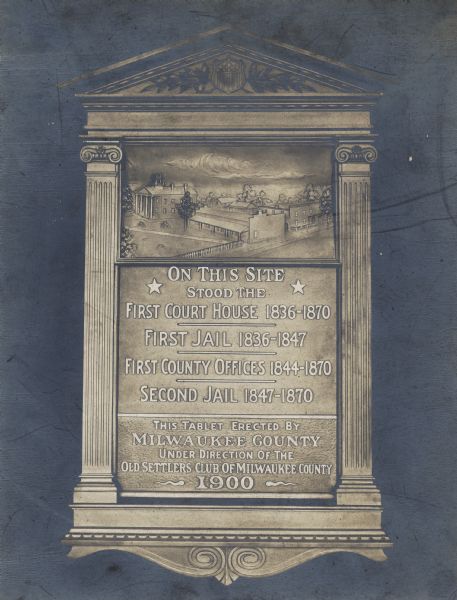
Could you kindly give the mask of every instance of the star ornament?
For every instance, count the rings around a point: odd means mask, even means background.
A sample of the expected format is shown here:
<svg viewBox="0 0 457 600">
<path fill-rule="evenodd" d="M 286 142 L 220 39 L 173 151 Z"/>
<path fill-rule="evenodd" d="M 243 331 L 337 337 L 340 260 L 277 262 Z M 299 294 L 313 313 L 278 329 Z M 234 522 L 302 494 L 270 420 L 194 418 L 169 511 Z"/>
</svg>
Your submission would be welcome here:
<svg viewBox="0 0 457 600">
<path fill-rule="evenodd" d="M 296 282 L 297 283 L 294 283 L 290 284 L 293 289 L 293 294 L 299 293 L 303 295 L 304 295 L 304 289 L 306 285 L 307 284 L 302 284 L 300 280 L 298 278 Z"/>
<path fill-rule="evenodd" d="M 155 277 L 151 283 L 147 283 L 146 286 L 149 290 L 149 294 L 158 293 L 160 295 L 161 291 L 160 289 L 163 284 L 158 282 L 157 281 Z"/>
</svg>

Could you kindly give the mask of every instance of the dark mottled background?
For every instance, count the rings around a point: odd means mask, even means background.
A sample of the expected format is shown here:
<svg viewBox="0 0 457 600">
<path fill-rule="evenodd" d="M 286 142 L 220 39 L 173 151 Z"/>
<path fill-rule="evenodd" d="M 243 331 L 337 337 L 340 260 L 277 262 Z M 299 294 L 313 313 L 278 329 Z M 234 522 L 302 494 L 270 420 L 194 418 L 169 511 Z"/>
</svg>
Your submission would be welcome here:
<svg viewBox="0 0 457 600">
<path fill-rule="evenodd" d="M 360 0 L 261 1 L 28 0 L 2 0 L 1 169 L 2 402 L 1 406 L 2 520 L 1 600 L 149 600 L 153 599 L 312 600 L 457 599 L 456 556 L 456 363 L 457 101 L 457 3 L 444 1 Z M 384 496 L 384 525 L 395 544 L 386 563 L 376 563 L 354 555 L 329 555 L 272 578 L 239 581 L 227 589 L 212 579 L 197 580 L 174 574 L 140 558 L 121 553 L 103 553 L 75 561 L 66 558 L 67 549 L 59 542 L 72 523 L 68 505 L 80 468 L 84 188 L 78 136 L 82 130 L 83 114 L 76 99 L 58 92 L 56 82 L 227 22 L 341 60 L 393 75 L 380 102 L 376 117 L 380 156 L 376 165 L 373 215 L 374 369 L 374 471 Z"/>
</svg>

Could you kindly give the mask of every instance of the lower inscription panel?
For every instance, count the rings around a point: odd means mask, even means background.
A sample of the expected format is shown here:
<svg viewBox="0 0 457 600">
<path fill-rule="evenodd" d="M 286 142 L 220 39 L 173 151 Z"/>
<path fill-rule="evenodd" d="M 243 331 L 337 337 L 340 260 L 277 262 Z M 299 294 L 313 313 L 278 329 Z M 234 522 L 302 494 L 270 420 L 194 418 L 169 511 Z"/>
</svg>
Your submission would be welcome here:
<svg viewBox="0 0 457 600">
<path fill-rule="evenodd" d="M 122 494 L 127 496 L 264 497 L 331 497 L 336 481 L 337 416 L 336 411 L 337 352 L 336 267 L 297 266 L 268 268 L 239 266 L 219 268 L 214 267 L 150 266 L 120 267 L 119 339 L 118 458 L 117 474 Z"/>
<path fill-rule="evenodd" d="M 139 493 L 157 490 L 163 494 L 165 490 L 172 490 L 180 495 L 184 492 L 202 495 L 221 493 L 263 495 L 281 490 L 283 494 L 309 493 L 320 496 L 329 492 L 335 483 L 335 418 L 258 419 L 254 418 L 212 418 L 198 419 L 194 417 L 178 418 L 174 416 L 165 418 L 125 417 L 119 420 L 119 443 L 121 448 L 118 478 L 124 490 Z"/>
</svg>

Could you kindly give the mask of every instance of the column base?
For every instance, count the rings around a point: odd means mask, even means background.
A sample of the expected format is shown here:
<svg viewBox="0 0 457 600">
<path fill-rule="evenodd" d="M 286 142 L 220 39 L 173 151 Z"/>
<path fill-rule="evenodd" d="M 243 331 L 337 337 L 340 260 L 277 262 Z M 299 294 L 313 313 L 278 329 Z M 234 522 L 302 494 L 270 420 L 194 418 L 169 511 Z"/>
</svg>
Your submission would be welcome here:
<svg viewBox="0 0 457 600">
<path fill-rule="evenodd" d="M 373 477 L 344 477 L 336 490 L 337 505 L 344 506 L 381 506 L 381 496 L 380 492 L 374 483 Z"/>
<path fill-rule="evenodd" d="M 107 476 L 100 476 L 93 475 L 89 476 L 81 476 L 80 481 L 75 487 L 73 497 L 73 502 L 76 504 L 113 504 L 117 503 L 118 495 L 118 491 L 111 475 Z"/>
</svg>

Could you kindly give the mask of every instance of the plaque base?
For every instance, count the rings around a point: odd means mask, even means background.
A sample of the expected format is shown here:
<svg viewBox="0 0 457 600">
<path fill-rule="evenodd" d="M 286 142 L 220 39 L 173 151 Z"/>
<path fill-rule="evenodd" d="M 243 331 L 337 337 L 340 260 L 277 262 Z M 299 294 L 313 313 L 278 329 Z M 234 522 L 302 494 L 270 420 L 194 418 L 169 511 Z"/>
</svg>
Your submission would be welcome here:
<svg viewBox="0 0 457 600">
<path fill-rule="evenodd" d="M 282 572 L 314 558 L 334 552 L 353 552 L 379 562 L 386 559 L 384 551 L 392 545 L 380 527 L 381 509 L 377 507 L 358 506 L 354 507 L 298 507 L 194 506 L 146 506 L 74 505 L 75 524 L 63 541 L 71 546 L 70 557 L 78 558 L 104 550 L 119 550 L 133 553 L 179 573 L 197 577 L 213 576 L 226 585 L 241 577 L 262 577 Z"/>
</svg>

